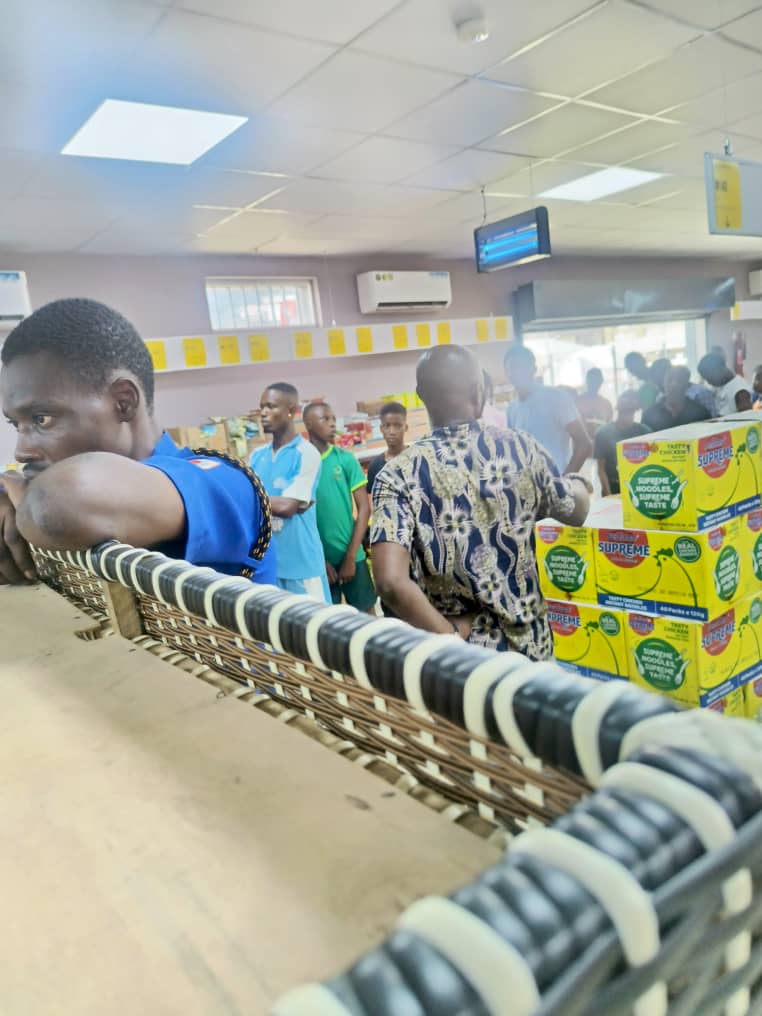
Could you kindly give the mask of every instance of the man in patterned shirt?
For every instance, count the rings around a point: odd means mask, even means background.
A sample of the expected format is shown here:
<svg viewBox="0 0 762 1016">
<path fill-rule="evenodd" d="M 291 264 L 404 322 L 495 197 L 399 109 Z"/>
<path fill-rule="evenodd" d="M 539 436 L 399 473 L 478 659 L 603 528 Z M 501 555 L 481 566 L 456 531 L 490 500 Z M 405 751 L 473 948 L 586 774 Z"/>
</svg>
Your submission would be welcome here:
<svg viewBox="0 0 762 1016">
<path fill-rule="evenodd" d="M 424 354 L 417 367 L 417 390 L 429 413 L 432 433 L 389 462 L 374 484 L 371 538 L 375 579 L 379 594 L 398 616 L 420 628 L 437 633 L 456 633 L 476 645 L 521 652 L 535 660 L 552 656 L 552 639 L 540 590 L 535 553 L 534 524 L 547 516 L 577 527 L 584 522 L 590 504 L 586 480 L 572 475 L 561 477 L 546 451 L 529 435 L 480 422 L 484 400 L 483 374 L 473 354 L 467 348 L 452 345 L 435 347 Z"/>
</svg>

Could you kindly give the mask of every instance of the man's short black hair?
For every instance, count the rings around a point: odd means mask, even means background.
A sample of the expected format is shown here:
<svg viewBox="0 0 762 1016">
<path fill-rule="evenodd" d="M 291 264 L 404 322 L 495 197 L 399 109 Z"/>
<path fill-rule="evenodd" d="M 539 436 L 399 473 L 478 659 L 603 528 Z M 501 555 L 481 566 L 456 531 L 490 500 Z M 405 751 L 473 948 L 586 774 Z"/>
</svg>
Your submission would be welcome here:
<svg viewBox="0 0 762 1016">
<path fill-rule="evenodd" d="M 380 413 L 381 420 L 387 415 L 398 414 L 406 418 L 407 416 L 407 410 L 405 406 L 398 402 L 393 401 L 385 403 L 381 408 Z"/>
<path fill-rule="evenodd" d="M 323 401 L 313 401 L 305 406 L 302 412 L 302 418 L 304 422 L 306 422 L 308 415 L 315 410 L 329 408 L 328 404 Z"/>
<path fill-rule="evenodd" d="M 275 390 L 291 397 L 297 402 L 299 401 L 298 391 L 295 386 L 287 382 L 275 382 L 267 385 L 267 390 Z"/>
<path fill-rule="evenodd" d="M 1 357 L 4 366 L 19 357 L 47 353 L 59 359 L 62 368 L 95 392 L 104 389 L 114 372 L 125 369 L 139 381 L 144 394 L 148 411 L 152 413 L 154 400 L 154 369 L 149 351 L 133 325 L 117 311 L 99 302 L 84 298 L 59 299 L 43 306 L 24 319 L 9 335 L 2 348 Z"/>
</svg>

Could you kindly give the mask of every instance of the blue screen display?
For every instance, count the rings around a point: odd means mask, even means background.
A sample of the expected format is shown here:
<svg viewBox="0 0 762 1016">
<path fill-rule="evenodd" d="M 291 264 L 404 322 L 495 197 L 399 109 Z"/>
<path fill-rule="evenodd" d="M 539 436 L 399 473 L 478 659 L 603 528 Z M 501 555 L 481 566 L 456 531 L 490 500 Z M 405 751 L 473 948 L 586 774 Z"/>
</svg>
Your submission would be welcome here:
<svg viewBox="0 0 762 1016">
<path fill-rule="evenodd" d="M 551 251 L 547 208 L 540 207 L 530 211 L 490 224 L 477 228 L 474 233 L 477 267 L 479 272 L 489 272 L 550 256 Z"/>
</svg>

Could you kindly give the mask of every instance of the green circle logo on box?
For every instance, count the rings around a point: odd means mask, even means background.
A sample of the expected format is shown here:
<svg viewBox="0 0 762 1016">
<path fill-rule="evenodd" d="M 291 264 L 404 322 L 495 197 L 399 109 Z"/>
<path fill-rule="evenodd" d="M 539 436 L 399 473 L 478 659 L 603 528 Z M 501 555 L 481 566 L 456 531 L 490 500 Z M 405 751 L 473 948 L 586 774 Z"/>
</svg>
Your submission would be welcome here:
<svg viewBox="0 0 762 1016">
<path fill-rule="evenodd" d="M 633 507 L 645 517 L 656 520 L 669 518 L 680 508 L 684 489 L 688 481 L 682 480 L 668 469 L 660 465 L 652 464 L 638 469 L 626 484 Z"/>
<path fill-rule="evenodd" d="M 693 563 L 699 560 L 702 552 L 700 544 L 694 539 L 690 537 L 681 537 L 675 541 L 674 550 L 676 555 L 679 560 L 685 563 Z"/>
<path fill-rule="evenodd" d="M 719 554 L 713 575 L 715 590 L 719 598 L 724 601 L 729 601 L 736 593 L 740 578 L 740 557 L 734 547 L 726 546 Z"/>
<path fill-rule="evenodd" d="M 759 436 L 756 428 L 752 428 L 747 432 L 746 439 L 746 446 L 748 451 L 753 454 L 756 454 L 759 449 Z"/>
<path fill-rule="evenodd" d="M 757 623 L 762 617 L 762 600 L 755 598 L 750 606 L 749 612 L 749 616 L 752 623 Z"/>
<path fill-rule="evenodd" d="M 600 615 L 599 622 L 601 631 L 608 636 L 617 636 L 620 632 L 620 624 L 615 615 L 607 612 Z"/>
<path fill-rule="evenodd" d="M 638 672 L 641 678 L 657 690 L 665 692 L 675 691 L 683 685 L 688 663 L 672 645 L 662 639 L 656 638 L 647 638 L 635 649 L 633 654 Z"/>
<path fill-rule="evenodd" d="M 549 551 L 544 560 L 544 565 L 547 577 L 551 583 L 564 592 L 571 593 L 578 591 L 584 583 L 588 564 L 582 557 L 569 547 L 556 547 Z"/>
<path fill-rule="evenodd" d="M 754 575 L 758 580 L 762 581 L 762 535 L 760 535 L 755 542 L 752 552 L 752 559 Z"/>
</svg>

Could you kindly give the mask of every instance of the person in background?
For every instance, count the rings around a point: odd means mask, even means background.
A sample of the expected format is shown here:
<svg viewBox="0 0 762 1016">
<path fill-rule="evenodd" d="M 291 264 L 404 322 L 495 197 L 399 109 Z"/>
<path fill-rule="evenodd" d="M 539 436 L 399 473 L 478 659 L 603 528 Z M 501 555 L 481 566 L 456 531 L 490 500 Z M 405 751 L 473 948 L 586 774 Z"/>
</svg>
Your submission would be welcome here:
<svg viewBox="0 0 762 1016">
<path fill-rule="evenodd" d="M 690 369 L 686 366 L 673 366 L 667 370 L 664 380 L 664 396 L 642 414 L 642 421 L 651 431 L 659 431 L 709 419 L 711 415 L 703 406 L 687 397 L 687 392 L 690 386 Z"/>
<path fill-rule="evenodd" d="M 516 391 L 516 397 L 507 408 L 507 421 L 509 428 L 526 431 L 548 452 L 559 473 L 574 473 L 581 469 L 592 451 L 592 444 L 575 405 L 574 398 L 567 391 L 546 386 L 536 378 L 536 361 L 532 351 L 519 343 L 508 348 L 504 360 L 506 378 Z"/>
<path fill-rule="evenodd" d="M 483 374 L 473 353 L 463 346 L 435 346 L 422 355 L 417 368 L 417 390 L 428 411 L 432 432 L 387 464 L 374 483 L 371 540 L 377 590 L 397 616 L 422 629 L 437 633 L 454 633 L 479 646 L 521 652 L 533 659 L 548 659 L 552 653 L 552 640 L 539 583 L 534 540 L 534 524 L 548 515 L 574 527 L 583 524 L 589 507 L 588 484 L 580 477 L 561 477 L 549 455 L 530 434 L 487 425 L 480 420 L 484 404 Z"/>
<path fill-rule="evenodd" d="M 639 352 L 630 352 L 625 356 L 624 363 L 626 369 L 630 375 L 640 382 L 640 386 L 637 391 L 642 412 L 646 410 L 659 398 L 660 389 L 653 379 L 644 357 Z"/>
<path fill-rule="evenodd" d="M 281 588 L 331 603 L 331 596 L 326 573 L 324 555 L 318 532 L 314 503 L 321 467 L 320 455 L 312 445 L 297 433 L 294 422 L 299 406 L 298 392 L 292 384 L 280 382 L 270 385 L 262 394 L 260 401 L 262 430 L 272 436 L 272 442 L 254 451 L 250 458 L 251 467 L 261 478 L 270 499 L 277 552 L 277 585 Z"/>
<path fill-rule="evenodd" d="M 321 471 L 316 493 L 316 514 L 318 530 L 323 549 L 332 602 L 338 604 L 344 600 L 362 612 L 374 612 L 376 596 L 362 544 L 368 527 L 370 507 L 366 491 L 366 478 L 354 453 L 335 447 L 336 417 L 330 406 L 322 403 L 311 403 L 303 410 L 303 420 L 311 442 L 321 456 Z"/>
<path fill-rule="evenodd" d="M 490 374 L 485 370 L 483 370 L 483 379 L 485 391 L 485 403 L 482 415 L 482 419 L 485 424 L 501 427 L 505 425 L 505 411 L 496 407 L 494 403 L 494 384 Z"/>
<path fill-rule="evenodd" d="M 50 550 L 84 550 L 109 539 L 158 550 L 169 556 L 263 583 L 276 582 L 275 546 L 270 546 L 270 516 L 267 496 L 257 476 L 211 452 L 177 447 L 154 417 L 154 369 L 148 349 L 134 327 L 119 312 L 90 299 L 62 299 L 45 305 L 24 319 L 7 337 L 1 353 L 0 400 L 5 417 L 17 433 L 15 456 L 22 469 L 0 475 L 0 584 L 34 581 L 35 573 L 28 543 Z"/>
<path fill-rule="evenodd" d="M 399 402 L 388 402 L 382 406 L 380 413 L 381 424 L 380 428 L 388 449 L 370 461 L 367 472 L 367 492 L 371 494 L 376 476 L 382 470 L 386 463 L 400 454 L 405 448 L 405 435 L 408 429 L 407 418 L 407 409 Z"/>
<path fill-rule="evenodd" d="M 723 416 L 736 412 L 743 412 L 752 408 L 752 399 L 750 387 L 745 379 L 733 373 L 718 353 L 708 353 L 700 361 L 698 365 L 698 373 L 714 390 L 717 415 Z"/>
<path fill-rule="evenodd" d="M 753 379 L 753 409 L 762 409 L 762 365 L 758 365 L 755 369 Z"/>
<path fill-rule="evenodd" d="M 616 419 L 600 428 L 594 438 L 594 457 L 597 463 L 598 473 L 603 496 L 618 495 L 620 491 L 616 446 L 618 442 L 641 436 L 649 431 L 645 424 L 636 422 L 635 417 L 640 410 L 640 404 L 638 393 L 632 390 L 625 390 L 618 399 Z"/>
<path fill-rule="evenodd" d="M 710 417 L 717 416 L 715 398 L 711 390 L 704 385 L 695 383 L 691 381 L 686 392 L 686 397 L 690 400 L 694 401 L 706 409 Z M 665 382 L 667 374 L 672 365 L 668 358 L 659 358 L 653 362 L 650 369 L 652 378 L 659 388 L 663 399 L 665 392 Z"/>
<path fill-rule="evenodd" d="M 610 423 L 613 417 L 613 409 L 610 401 L 599 393 L 605 379 L 602 371 L 594 366 L 587 371 L 585 379 L 585 391 L 578 395 L 576 400 L 578 409 L 583 422 L 591 439 L 604 424 Z"/>
</svg>

